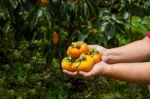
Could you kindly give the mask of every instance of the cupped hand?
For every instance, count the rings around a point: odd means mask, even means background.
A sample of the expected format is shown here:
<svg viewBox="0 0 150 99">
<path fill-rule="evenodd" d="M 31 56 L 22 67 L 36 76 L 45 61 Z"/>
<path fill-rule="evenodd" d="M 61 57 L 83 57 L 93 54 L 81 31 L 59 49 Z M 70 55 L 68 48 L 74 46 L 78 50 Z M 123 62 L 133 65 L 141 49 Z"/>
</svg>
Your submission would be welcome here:
<svg viewBox="0 0 150 99">
<path fill-rule="evenodd" d="M 100 52 L 100 53 L 104 53 L 107 49 L 101 46 L 97 45 L 88 45 L 89 48 L 92 48 Z"/>
<path fill-rule="evenodd" d="M 102 61 L 107 62 L 109 62 L 110 58 L 109 60 L 109 57 L 105 54 L 108 49 L 105 48 L 101 46 L 97 45 L 88 45 L 90 49 L 91 48 L 97 50 L 98 52 L 102 54 Z"/>
<path fill-rule="evenodd" d="M 104 55 L 104 53 L 107 49 L 101 46 L 97 45 L 88 45 L 90 49 L 91 48 L 92 48 L 96 50 L 102 54 L 102 61 L 94 65 L 91 71 L 87 72 L 80 71 L 70 72 L 72 71 L 63 70 L 64 73 L 72 76 L 75 76 L 79 74 L 85 77 L 96 76 L 98 76 L 103 75 L 103 71 L 106 65 L 107 67 L 108 64 L 104 62 L 107 62 L 109 60 L 107 56 Z"/>
<path fill-rule="evenodd" d="M 79 74 L 85 77 L 98 76 L 104 75 L 104 70 L 108 67 L 106 66 L 110 65 L 102 61 L 94 65 L 91 71 L 87 72 L 79 71 Z"/>
<path fill-rule="evenodd" d="M 92 70 L 88 72 L 80 71 L 70 72 L 72 71 L 63 70 L 64 73 L 72 76 L 75 76 L 79 74 L 85 77 L 99 76 L 104 75 L 104 71 L 107 67 L 108 66 L 110 65 L 102 61 L 94 65 L 92 69 L 90 69 Z"/>
<path fill-rule="evenodd" d="M 71 71 L 63 70 L 64 73 L 69 75 L 74 76 L 78 75 L 78 71 L 73 72 Z"/>
</svg>

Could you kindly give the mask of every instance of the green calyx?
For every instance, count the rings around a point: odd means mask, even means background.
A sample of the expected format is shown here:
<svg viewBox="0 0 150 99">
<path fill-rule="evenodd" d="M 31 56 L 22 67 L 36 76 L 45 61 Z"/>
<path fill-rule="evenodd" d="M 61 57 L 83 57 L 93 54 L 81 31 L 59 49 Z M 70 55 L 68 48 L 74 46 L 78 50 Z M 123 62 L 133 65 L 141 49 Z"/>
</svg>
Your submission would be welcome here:
<svg viewBox="0 0 150 99">
<path fill-rule="evenodd" d="M 81 41 L 77 41 L 79 42 L 72 42 L 71 46 L 75 48 L 80 48 L 80 46 L 85 42 Z"/>
</svg>

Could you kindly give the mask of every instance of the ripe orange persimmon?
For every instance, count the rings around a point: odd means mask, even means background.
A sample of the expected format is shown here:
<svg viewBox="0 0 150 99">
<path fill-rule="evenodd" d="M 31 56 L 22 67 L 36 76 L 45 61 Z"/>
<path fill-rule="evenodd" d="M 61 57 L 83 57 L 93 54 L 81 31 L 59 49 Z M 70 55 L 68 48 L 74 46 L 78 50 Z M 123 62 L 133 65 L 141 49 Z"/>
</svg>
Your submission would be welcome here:
<svg viewBox="0 0 150 99">
<path fill-rule="evenodd" d="M 39 0 L 39 2 L 40 6 L 44 7 L 48 5 L 49 0 Z"/>
<path fill-rule="evenodd" d="M 71 57 L 65 57 L 62 61 L 61 63 L 62 69 L 74 72 L 75 71 L 77 70 L 75 66 L 74 68 L 72 65 L 72 61 Z"/>
<path fill-rule="evenodd" d="M 93 59 L 95 64 L 101 61 L 102 59 L 101 60 L 101 55 L 100 54 L 96 54 L 92 56 Z"/>
<path fill-rule="evenodd" d="M 76 69 L 79 71 L 89 72 L 93 67 L 94 63 L 94 62 L 93 58 L 89 55 L 81 55 L 74 63 L 73 61 L 72 67 L 78 68 Z"/>
<path fill-rule="evenodd" d="M 77 3 L 79 1 L 77 0 L 67 0 L 72 3 Z"/>
<path fill-rule="evenodd" d="M 101 61 L 102 60 L 102 56 L 101 53 L 100 53 L 94 49 L 89 49 L 88 55 L 91 55 L 92 59 L 93 57 L 94 63 L 95 64 Z"/>
<path fill-rule="evenodd" d="M 57 45 L 56 44 L 58 43 L 59 37 L 59 36 L 57 32 L 55 32 L 52 34 L 53 38 L 52 37 L 53 44 Z"/>
<path fill-rule="evenodd" d="M 84 53 L 84 54 L 88 53 L 88 49 L 89 49 L 87 44 L 81 41 L 77 41 L 79 42 L 74 42 L 68 47 L 67 51 L 67 55 L 75 58 L 79 57 L 80 55 Z"/>
</svg>

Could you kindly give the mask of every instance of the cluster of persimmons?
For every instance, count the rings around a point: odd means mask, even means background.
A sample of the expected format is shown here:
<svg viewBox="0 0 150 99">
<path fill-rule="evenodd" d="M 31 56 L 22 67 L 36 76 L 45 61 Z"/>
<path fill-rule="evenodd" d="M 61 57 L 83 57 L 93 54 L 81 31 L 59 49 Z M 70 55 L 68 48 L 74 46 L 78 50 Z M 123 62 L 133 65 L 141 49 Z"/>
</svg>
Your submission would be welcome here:
<svg viewBox="0 0 150 99">
<path fill-rule="evenodd" d="M 100 53 L 94 49 L 88 47 L 88 44 L 84 42 L 80 41 L 76 42 L 74 42 L 68 47 L 67 52 L 67 57 L 65 57 L 62 61 L 61 65 L 64 70 L 73 71 L 71 72 L 80 71 L 88 72 L 93 68 L 94 64 L 95 64 L 101 61 L 101 53 Z"/>
</svg>

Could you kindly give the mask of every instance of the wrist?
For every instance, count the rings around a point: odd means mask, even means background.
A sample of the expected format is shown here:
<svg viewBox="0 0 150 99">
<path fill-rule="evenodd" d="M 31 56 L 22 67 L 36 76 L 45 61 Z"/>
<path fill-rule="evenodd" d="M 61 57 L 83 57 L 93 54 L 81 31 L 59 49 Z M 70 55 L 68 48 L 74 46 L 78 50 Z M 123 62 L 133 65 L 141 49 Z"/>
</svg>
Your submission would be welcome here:
<svg viewBox="0 0 150 99">
<path fill-rule="evenodd" d="M 111 64 L 107 64 L 106 62 L 106 66 L 105 64 L 102 75 L 105 76 L 106 76 L 110 75 L 111 69 Z"/>
<path fill-rule="evenodd" d="M 111 49 L 106 49 L 102 56 L 102 60 L 107 63 L 111 63 L 112 59 L 111 58 L 112 54 L 111 56 Z"/>
</svg>

